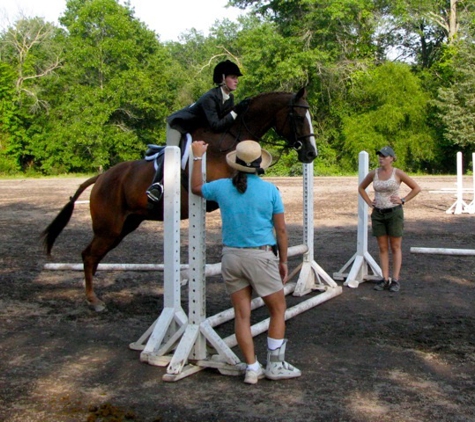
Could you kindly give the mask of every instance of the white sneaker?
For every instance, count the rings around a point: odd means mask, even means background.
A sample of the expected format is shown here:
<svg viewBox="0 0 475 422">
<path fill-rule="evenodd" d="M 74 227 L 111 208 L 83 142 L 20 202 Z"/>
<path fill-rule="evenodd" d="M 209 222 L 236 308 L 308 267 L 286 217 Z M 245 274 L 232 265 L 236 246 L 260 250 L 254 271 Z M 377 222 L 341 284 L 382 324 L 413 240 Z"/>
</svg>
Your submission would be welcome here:
<svg viewBox="0 0 475 422">
<path fill-rule="evenodd" d="M 257 372 L 248 368 L 246 370 L 245 374 L 244 383 L 249 384 L 257 384 L 257 383 L 259 379 L 263 379 L 265 376 L 264 371 L 262 365 L 259 364 L 259 368 Z"/>
<path fill-rule="evenodd" d="M 266 368 L 265 373 L 265 377 L 272 380 L 277 380 L 295 378 L 301 376 L 301 371 L 297 368 L 285 361 L 285 351 L 287 340 L 284 340 L 284 342 L 280 348 L 275 350 L 268 350 Z"/>
</svg>

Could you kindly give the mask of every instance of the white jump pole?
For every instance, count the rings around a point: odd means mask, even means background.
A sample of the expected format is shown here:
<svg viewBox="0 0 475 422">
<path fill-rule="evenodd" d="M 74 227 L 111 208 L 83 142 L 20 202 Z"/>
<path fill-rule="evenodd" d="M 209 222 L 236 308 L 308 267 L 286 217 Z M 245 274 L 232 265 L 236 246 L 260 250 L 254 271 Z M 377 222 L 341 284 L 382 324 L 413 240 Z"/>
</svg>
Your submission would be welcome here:
<svg viewBox="0 0 475 422">
<path fill-rule="evenodd" d="M 422 254 L 435 254 L 450 255 L 471 256 L 475 256 L 475 249 L 461 249 L 439 248 L 433 248 L 415 247 L 411 247 L 410 250 L 411 253 Z"/>
<path fill-rule="evenodd" d="M 115 263 L 105 263 L 103 264 L 99 264 L 96 271 L 154 271 L 163 272 L 165 267 L 164 264 L 137 264 Z M 46 270 L 56 270 L 60 271 L 64 270 L 75 271 L 84 271 L 84 264 L 80 263 L 75 264 L 73 263 L 46 263 L 43 268 Z M 188 265 L 183 264 L 180 266 L 181 270 L 186 270 L 188 267 Z"/>
<path fill-rule="evenodd" d="M 448 209 L 446 211 L 447 214 L 460 214 L 464 213 L 469 212 L 467 204 L 463 201 L 463 161 L 462 152 L 457 152 L 456 156 L 457 168 L 457 193 L 456 200 L 452 206 Z"/>
<path fill-rule="evenodd" d="M 358 197 L 358 216 L 357 239 L 357 251 L 343 267 L 338 272 L 333 274 L 334 279 L 339 280 L 345 280 L 344 285 L 353 288 L 357 288 L 361 282 L 371 279 L 380 279 L 382 276 L 382 272 L 379 266 L 368 251 L 368 206 L 360 194 Z M 359 152 L 359 161 L 358 184 L 361 183 L 368 173 L 369 169 L 369 154 L 365 151 Z M 346 272 L 351 264 L 351 268 L 348 273 Z M 369 274 L 369 268 L 372 272 L 372 275 Z"/>
<path fill-rule="evenodd" d="M 105 263 L 98 265 L 97 271 L 137 271 L 150 272 L 154 271 L 159 272 L 164 272 L 165 268 L 165 264 L 141 264 L 119 263 Z M 84 264 L 80 263 L 48 263 L 44 265 L 43 269 L 48 270 L 53 270 L 62 271 L 66 270 L 73 271 L 84 271 Z M 220 274 L 220 263 L 216 264 L 206 264 L 206 275 L 209 276 Z M 180 270 L 184 272 L 189 270 L 189 264 L 180 264 Z"/>
</svg>

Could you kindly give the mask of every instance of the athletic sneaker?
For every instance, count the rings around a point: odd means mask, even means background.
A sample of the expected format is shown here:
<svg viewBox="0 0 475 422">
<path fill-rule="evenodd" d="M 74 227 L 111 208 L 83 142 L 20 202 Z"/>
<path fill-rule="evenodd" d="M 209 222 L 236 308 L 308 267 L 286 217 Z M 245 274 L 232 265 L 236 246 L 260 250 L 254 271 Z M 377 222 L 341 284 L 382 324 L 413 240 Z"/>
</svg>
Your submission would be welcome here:
<svg viewBox="0 0 475 422">
<path fill-rule="evenodd" d="M 398 280 L 394 279 L 393 279 L 389 287 L 389 291 L 392 292 L 398 292 L 400 289 L 400 285 Z"/>
<path fill-rule="evenodd" d="M 257 372 L 248 368 L 246 368 L 244 383 L 249 384 L 257 384 L 257 383 L 259 379 L 263 379 L 265 376 L 263 368 L 261 364 L 259 364 L 259 368 Z"/>
<path fill-rule="evenodd" d="M 380 291 L 387 290 L 388 290 L 391 283 L 391 281 L 390 280 L 380 279 L 382 280 L 378 281 L 374 288 L 374 290 Z"/>
</svg>

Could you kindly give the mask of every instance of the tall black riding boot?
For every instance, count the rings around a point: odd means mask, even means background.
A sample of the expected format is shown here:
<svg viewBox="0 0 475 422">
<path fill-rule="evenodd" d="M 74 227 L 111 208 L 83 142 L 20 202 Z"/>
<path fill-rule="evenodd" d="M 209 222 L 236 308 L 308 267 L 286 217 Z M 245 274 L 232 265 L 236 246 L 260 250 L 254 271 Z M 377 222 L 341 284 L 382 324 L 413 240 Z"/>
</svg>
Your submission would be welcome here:
<svg viewBox="0 0 475 422">
<path fill-rule="evenodd" d="M 149 203 L 153 205 L 158 203 L 162 198 L 164 189 L 163 188 L 163 165 L 164 157 L 162 156 L 159 163 L 153 180 L 151 184 L 146 191 Z"/>
</svg>

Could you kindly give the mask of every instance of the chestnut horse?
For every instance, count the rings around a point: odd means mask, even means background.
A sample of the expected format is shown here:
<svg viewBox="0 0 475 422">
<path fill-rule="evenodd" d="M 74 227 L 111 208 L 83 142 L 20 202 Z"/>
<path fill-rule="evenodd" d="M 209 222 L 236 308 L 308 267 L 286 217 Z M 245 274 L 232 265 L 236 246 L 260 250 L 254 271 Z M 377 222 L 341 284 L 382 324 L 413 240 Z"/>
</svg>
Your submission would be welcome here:
<svg viewBox="0 0 475 422">
<path fill-rule="evenodd" d="M 96 295 L 93 288 L 93 277 L 99 264 L 106 254 L 120 243 L 124 237 L 135 230 L 145 220 L 163 221 L 163 202 L 154 210 L 149 210 L 146 190 L 154 176 L 155 170 L 152 161 L 139 160 L 119 163 L 102 174 L 93 177 L 82 183 L 69 201 L 42 234 L 45 250 L 49 256 L 55 240 L 68 223 L 72 215 L 75 202 L 86 188 L 94 184 L 90 197 L 90 207 L 93 229 L 93 239 L 81 254 L 84 266 L 86 299 L 97 312 L 103 310 L 106 306 Z M 196 129 L 191 135 L 194 140 L 205 140 L 209 145 L 207 152 L 207 180 L 209 181 L 232 176 L 232 170 L 227 166 L 225 156 L 240 140 L 253 140 L 260 141 L 262 136 L 272 128 L 287 141 L 285 146 L 297 150 L 299 162 L 310 163 L 316 158 L 317 154 L 305 88 L 301 90 L 297 94 L 282 92 L 264 93 L 251 98 L 248 109 L 239 115 L 228 132 L 219 134 L 213 133 L 207 128 Z M 188 189 L 181 187 L 181 219 L 188 219 Z M 206 211 L 211 211 L 217 207 L 210 206 Z"/>
</svg>

